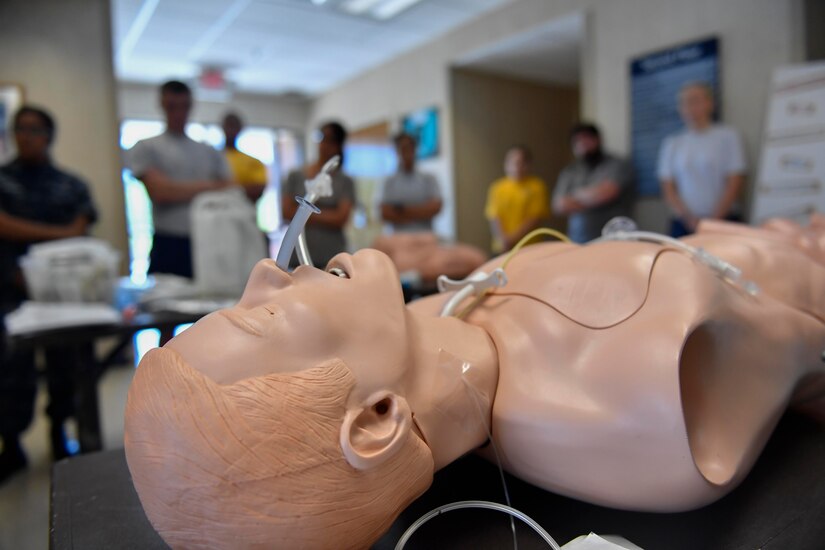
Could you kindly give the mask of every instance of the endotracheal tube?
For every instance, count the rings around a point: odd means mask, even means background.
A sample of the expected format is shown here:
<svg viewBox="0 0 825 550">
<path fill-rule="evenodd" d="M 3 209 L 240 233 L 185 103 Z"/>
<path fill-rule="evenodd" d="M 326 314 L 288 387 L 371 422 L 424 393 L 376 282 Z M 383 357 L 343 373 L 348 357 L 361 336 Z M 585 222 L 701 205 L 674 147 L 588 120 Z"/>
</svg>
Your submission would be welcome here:
<svg viewBox="0 0 825 550">
<path fill-rule="evenodd" d="M 314 204 L 318 198 L 332 195 L 332 179 L 330 174 L 339 166 L 340 156 L 335 156 L 326 162 L 316 177 L 305 183 L 306 193 L 304 197 L 296 196 L 295 199 L 299 205 L 298 209 L 290 223 L 276 258 L 276 265 L 284 271 L 288 271 L 289 263 L 294 250 L 297 254 L 300 265 L 313 265 L 306 243 L 303 230 L 311 214 L 321 212 Z"/>
</svg>

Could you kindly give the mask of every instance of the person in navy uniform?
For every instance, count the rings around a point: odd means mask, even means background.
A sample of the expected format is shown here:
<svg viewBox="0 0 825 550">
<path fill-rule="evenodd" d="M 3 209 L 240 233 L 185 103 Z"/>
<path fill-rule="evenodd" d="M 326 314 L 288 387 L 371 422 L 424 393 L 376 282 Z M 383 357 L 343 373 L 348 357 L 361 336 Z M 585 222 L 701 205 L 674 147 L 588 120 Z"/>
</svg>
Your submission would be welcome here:
<svg viewBox="0 0 825 550">
<path fill-rule="evenodd" d="M 27 297 L 18 261 L 34 243 L 86 234 L 88 227 L 97 220 L 97 212 L 87 186 L 81 179 L 58 168 L 51 161 L 49 150 L 56 133 L 56 125 L 52 116 L 40 107 L 24 106 L 14 115 L 13 129 L 18 155 L 9 163 L 0 168 L 0 436 L 3 446 L 0 455 L 0 483 L 25 466 L 27 461 L 18 438 L 31 422 L 36 388 L 36 372 L 32 350 L 6 350 L 5 315 L 18 307 Z M 47 411 L 52 419 L 52 448 L 55 459 L 68 455 L 63 428 L 64 421 L 73 414 L 72 358 L 77 357 L 77 353 L 67 353 L 66 349 L 54 347 L 46 350 L 47 379 L 50 401 Z"/>
</svg>

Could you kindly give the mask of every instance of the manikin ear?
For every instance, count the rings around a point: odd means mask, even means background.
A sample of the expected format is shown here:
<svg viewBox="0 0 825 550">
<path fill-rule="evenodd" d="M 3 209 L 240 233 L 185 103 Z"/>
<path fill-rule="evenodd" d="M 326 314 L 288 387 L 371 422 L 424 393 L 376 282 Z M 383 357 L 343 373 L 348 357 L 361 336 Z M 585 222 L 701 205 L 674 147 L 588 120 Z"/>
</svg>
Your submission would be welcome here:
<svg viewBox="0 0 825 550">
<path fill-rule="evenodd" d="M 349 464 L 360 471 L 378 466 L 393 456 L 404 445 L 412 425 L 412 414 L 406 399 L 395 394 L 384 391 L 373 394 L 359 405 L 348 410 L 344 418 L 340 434 L 340 443 L 345 457 Z"/>
</svg>

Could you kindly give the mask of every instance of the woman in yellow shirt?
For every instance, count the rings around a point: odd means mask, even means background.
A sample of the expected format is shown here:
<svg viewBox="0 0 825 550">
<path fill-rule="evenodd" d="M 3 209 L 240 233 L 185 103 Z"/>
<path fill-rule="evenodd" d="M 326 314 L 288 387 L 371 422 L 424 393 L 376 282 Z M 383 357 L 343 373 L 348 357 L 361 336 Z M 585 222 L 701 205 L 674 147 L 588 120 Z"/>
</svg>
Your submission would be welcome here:
<svg viewBox="0 0 825 550">
<path fill-rule="evenodd" d="M 530 174 L 530 166 L 532 159 L 531 151 L 523 145 L 515 145 L 508 150 L 505 157 L 504 168 L 506 176 L 494 182 L 489 189 L 485 212 L 485 216 L 489 220 L 493 236 L 492 249 L 494 253 L 502 253 L 512 248 L 517 242 L 549 217 L 549 198 L 546 183 L 540 178 Z"/>
</svg>

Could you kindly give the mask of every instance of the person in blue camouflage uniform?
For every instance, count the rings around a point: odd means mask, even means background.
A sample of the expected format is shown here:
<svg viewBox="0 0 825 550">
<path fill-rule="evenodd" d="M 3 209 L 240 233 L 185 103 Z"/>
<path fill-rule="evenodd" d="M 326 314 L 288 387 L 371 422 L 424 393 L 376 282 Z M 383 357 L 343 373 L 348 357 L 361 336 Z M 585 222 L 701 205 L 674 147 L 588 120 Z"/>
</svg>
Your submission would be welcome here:
<svg viewBox="0 0 825 550">
<path fill-rule="evenodd" d="M 50 160 L 49 149 L 54 139 L 56 128 L 53 119 L 45 110 L 25 105 L 14 115 L 14 133 L 18 156 L 8 164 L 0 168 L 0 436 L 3 446 L 0 455 L 0 483 L 26 465 L 26 459 L 19 442 L 19 436 L 28 426 L 32 418 L 37 376 L 32 350 L 7 350 L 4 320 L 6 314 L 17 308 L 27 297 L 18 261 L 33 243 L 82 235 L 98 216 L 87 186 L 82 180 L 55 167 Z M 50 396 L 48 412 L 52 420 L 52 447 L 56 459 L 67 455 L 62 422 L 73 413 L 72 358 L 78 356 L 62 348 L 51 348 L 46 351 L 47 382 Z"/>
</svg>

